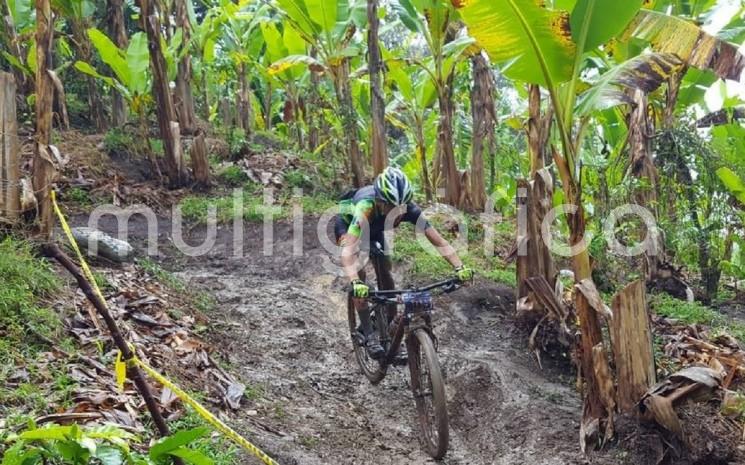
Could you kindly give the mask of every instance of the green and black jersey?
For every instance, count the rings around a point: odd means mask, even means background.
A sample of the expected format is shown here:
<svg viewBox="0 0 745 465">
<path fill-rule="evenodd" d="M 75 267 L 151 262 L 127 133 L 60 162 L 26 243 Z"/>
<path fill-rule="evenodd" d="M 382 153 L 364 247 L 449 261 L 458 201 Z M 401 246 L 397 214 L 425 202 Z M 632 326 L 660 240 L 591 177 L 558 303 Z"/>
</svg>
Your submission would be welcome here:
<svg viewBox="0 0 745 465">
<path fill-rule="evenodd" d="M 335 233 L 337 242 L 345 233 L 356 237 L 362 237 L 364 227 L 366 223 L 369 228 L 371 242 L 378 241 L 382 244 L 383 234 L 385 230 L 385 216 L 375 208 L 375 191 L 373 186 L 366 186 L 356 191 L 353 196 L 340 202 L 339 214 L 335 226 Z M 397 219 L 392 226 L 396 227 L 403 221 L 416 225 L 422 215 L 421 207 L 412 202 L 406 204 L 406 212 Z M 422 227 L 424 231 L 431 226 L 424 220 Z"/>
</svg>

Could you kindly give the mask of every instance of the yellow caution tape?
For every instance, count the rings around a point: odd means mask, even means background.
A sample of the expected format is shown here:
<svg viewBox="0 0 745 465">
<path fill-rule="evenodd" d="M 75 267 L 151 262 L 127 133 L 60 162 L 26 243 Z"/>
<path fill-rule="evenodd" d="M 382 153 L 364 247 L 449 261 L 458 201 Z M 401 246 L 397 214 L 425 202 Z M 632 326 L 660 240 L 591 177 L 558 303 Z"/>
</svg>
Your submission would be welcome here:
<svg viewBox="0 0 745 465">
<path fill-rule="evenodd" d="M 138 366 L 161 385 L 169 389 L 179 398 L 194 409 L 196 413 L 226 437 L 257 457 L 266 465 L 279 465 L 277 462 L 218 418 L 184 391 L 136 356 L 136 352 L 133 347 L 132 353 L 134 358 L 124 361 L 121 351 L 118 352 L 115 366 L 116 382 L 121 391 L 126 380 L 126 368 L 128 364 Z M 77 256 L 84 274 L 103 304 L 107 305 L 106 301 L 98 286 L 94 276 L 83 256 L 74 238 L 71 230 L 57 203 L 55 193 L 51 190 L 51 199 L 54 210 L 58 217 L 63 230 Z"/>
<path fill-rule="evenodd" d="M 158 382 L 163 386 L 169 389 L 184 402 L 190 406 L 205 420 L 226 437 L 253 454 L 262 461 L 265 465 L 278 465 L 278 463 L 210 412 L 198 402 L 136 356 L 128 362 L 136 365 L 143 369 L 147 374 Z"/>
</svg>

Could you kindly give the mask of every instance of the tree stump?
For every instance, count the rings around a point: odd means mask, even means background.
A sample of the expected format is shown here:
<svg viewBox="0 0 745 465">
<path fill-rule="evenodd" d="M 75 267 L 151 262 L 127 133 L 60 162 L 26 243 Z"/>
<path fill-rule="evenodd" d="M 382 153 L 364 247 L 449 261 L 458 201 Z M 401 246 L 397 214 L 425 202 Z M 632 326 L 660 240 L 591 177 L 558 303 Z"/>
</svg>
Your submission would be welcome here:
<svg viewBox="0 0 745 465">
<path fill-rule="evenodd" d="M 646 302 L 646 292 L 644 282 L 640 280 L 630 284 L 622 291 L 615 296 L 612 303 L 613 315 L 610 325 L 618 386 L 617 391 L 617 402 L 620 412 L 627 413 L 634 411 L 638 402 L 647 391 L 656 381 L 651 331 Z"/>
</svg>

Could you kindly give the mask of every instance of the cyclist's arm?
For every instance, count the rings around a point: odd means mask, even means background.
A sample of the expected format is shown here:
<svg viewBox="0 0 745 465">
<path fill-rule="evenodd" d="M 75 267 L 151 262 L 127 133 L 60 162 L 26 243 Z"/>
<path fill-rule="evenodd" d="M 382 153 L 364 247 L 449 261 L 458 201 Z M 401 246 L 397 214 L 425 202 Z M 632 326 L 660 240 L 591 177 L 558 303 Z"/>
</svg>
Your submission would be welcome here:
<svg viewBox="0 0 745 465">
<path fill-rule="evenodd" d="M 342 245 L 341 260 L 341 264 L 344 272 L 350 282 L 359 279 L 358 268 L 357 264 L 359 247 L 359 237 L 352 234 L 346 233 L 340 240 L 340 244 Z"/>
<path fill-rule="evenodd" d="M 460 268 L 463 264 L 455 250 L 446 239 L 443 238 L 438 231 L 425 220 L 423 223 L 423 232 L 431 244 L 435 246 L 440 254 L 455 268 Z M 419 225 L 422 214 L 422 209 L 414 203 L 407 204 L 407 211 L 403 219 L 415 225 Z M 421 231 L 420 227 L 417 227 L 417 233 Z"/>
<path fill-rule="evenodd" d="M 455 268 L 463 267 L 463 264 L 456 251 L 448 241 L 442 237 L 438 231 L 433 227 L 431 226 L 424 231 L 425 236 L 433 246 L 435 246 L 440 254 L 444 258 Z"/>
<path fill-rule="evenodd" d="M 369 227 L 369 222 L 373 212 L 373 201 L 364 200 L 355 205 L 353 218 L 349 225 L 347 233 L 342 236 L 339 243 L 342 247 L 341 262 L 345 274 L 351 282 L 359 278 L 358 269 L 359 271 L 358 261 L 359 243 L 364 229 Z"/>
</svg>

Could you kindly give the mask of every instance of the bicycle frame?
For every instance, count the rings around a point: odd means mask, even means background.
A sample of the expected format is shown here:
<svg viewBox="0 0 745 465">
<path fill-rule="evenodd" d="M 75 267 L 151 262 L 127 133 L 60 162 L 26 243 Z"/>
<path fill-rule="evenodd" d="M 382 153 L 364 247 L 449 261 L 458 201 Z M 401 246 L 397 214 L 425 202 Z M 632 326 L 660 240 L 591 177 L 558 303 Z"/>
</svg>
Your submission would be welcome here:
<svg viewBox="0 0 745 465">
<path fill-rule="evenodd" d="M 442 289 L 444 293 L 451 292 L 457 289 L 460 282 L 456 279 L 449 279 L 423 287 L 403 290 L 392 290 L 372 291 L 369 299 L 375 303 L 373 310 L 378 321 L 387 321 L 385 313 L 387 305 L 394 304 L 398 307 L 405 306 L 402 314 L 397 307 L 398 322 L 391 338 L 388 326 L 382 333 L 382 342 L 384 346 L 390 342 L 387 352 L 381 362 L 386 365 L 392 365 L 403 340 L 414 331 L 421 329 L 428 331 L 433 336 L 431 332 L 431 316 L 433 309 L 431 290 Z"/>
</svg>

